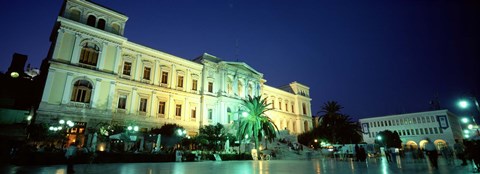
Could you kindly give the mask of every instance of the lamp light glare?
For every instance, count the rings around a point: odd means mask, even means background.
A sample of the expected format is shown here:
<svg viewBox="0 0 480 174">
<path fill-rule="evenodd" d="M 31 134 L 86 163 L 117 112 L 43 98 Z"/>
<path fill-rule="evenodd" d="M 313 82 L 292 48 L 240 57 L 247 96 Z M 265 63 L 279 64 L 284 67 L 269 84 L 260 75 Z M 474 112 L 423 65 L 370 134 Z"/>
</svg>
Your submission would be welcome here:
<svg viewBox="0 0 480 174">
<path fill-rule="evenodd" d="M 134 128 L 134 131 L 138 131 L 139 129 L 139 127 L 138 126 L 134 126 L 133 130 Z"/>
<path fill-rule="evenodd" d="M 462 118 L 462 120 L 460 120 L 464 123 L 468 123 L 469 122 L 468 118 Z"/>
<path fill-rule="evenodd" d="M 249 116 L 248 115 L 248 113 L 246 112 L 242 112 L 242 116 L 245 117 Z"/>
<path fill-rule="evenodd" d="M 473 125 L 471 124 L 469 124 L 468 127 L 468 129 L 473 129 Z"/>
<path fill-rule="evenodd" d="M 467 108 L 469 104 L 467 101 L 463 100 L 459 102 L 459 106 L 462 108 Z"/>
<path fill-rule="evenodd" d="M 132 126 L 128 126 L 127 128 L 128 130 L 132 130 L 134 128 Z"/>
<path fill-rule="evenodd" d="M 59 120 L 60 125 L 61 124 L 65 124 L 65 120 Z"/>
</svg>

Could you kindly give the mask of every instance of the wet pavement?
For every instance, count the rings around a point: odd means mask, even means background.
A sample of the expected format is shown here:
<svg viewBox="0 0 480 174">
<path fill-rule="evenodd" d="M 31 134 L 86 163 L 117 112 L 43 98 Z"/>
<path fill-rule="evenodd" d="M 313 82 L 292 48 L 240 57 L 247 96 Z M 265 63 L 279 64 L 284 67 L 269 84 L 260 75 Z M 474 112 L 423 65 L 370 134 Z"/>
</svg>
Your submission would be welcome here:
<svg viewBox="0 0 480 174">
<path fill-rule="evenodd" d="M 419 173 L 430 173 L 461 174 L 472 173 L 473 169 L 471 165 L 465 166 L 459 166 L 460 162 L 458 160 L 456 165 L 448 165 L 443 159 L 439 159 L 439 169 L 432 169 L 426 160 L 422 160 L 407 163 L 403 160 L 397 160 L 397 163 L 387 163 L 385 159 L 370 159 L 366 162 L 356 162 L 351 160 L 341 161 L 329 158 L 319 158 L 321 159 L 303 160 L 282 160 L 260 161 L 213 161 L 191 162 L 153 163 L 121 163 L 99 164 L 79 164 L 75 165 L 75 173 L 102 174 L 163 174 L 167 173 L 176 174 L 192 173 L 197 174 L 210 174 L 214 173 L 219 174 L 311 174 L 345 174 L 350 173 L 367 174 L 371 173 L 374 174 L 381 173 L 385 174 L 392 173 L 406 173 L 410 174 Z M 62 174 L 66 173 L 66 165 L 38 166 L 10 166 L 0 166 L 0 173 L 5 174 Z"/>
</svg>

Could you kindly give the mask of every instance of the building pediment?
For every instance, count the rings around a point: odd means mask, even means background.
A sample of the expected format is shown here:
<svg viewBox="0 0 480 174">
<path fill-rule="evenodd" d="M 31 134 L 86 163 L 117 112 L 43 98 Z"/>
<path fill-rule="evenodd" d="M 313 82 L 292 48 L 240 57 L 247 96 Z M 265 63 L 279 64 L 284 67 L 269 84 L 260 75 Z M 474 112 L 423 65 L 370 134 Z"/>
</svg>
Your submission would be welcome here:
<svg viewBox="0 0 480 174">
<path fill-rule="evenodd" d="M 232 70 L 236 71 L 237 70 L 242 71 L 248 74 L 253 74 L 255 76 L 260 76 L 258 77 L 263 78 L 263 74 L 257 71 L 251 67 L 247 64 L 243 62 L 233 62 L 223 61 L 222 63 L 226 64 L 229 69 Z"/>
</svg>

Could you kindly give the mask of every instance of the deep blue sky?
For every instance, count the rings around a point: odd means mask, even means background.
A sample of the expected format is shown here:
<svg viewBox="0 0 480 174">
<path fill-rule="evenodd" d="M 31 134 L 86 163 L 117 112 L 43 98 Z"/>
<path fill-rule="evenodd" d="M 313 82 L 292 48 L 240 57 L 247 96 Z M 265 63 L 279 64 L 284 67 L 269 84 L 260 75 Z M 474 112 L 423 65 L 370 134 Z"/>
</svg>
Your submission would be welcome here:
<svg viewBox="0 0 480 174">
<path fill-rule="evenodd" d="M 264 74 L 267 84 L 275 87 L 297 81 L 309 86 L 312 99 L 312 112 L 316 113 L 326 101 L 333 100 L 338 101 L 344 107 L 343 112 L 355 118 L 360 118 L 429 110 L 429 101 L 438 93 L 441 106 L 461 115 L 465 113 L 457 110 L 455 103 L 462 96 L 474 94 L 480 98 L 480 6 L 478 2 L 410 1 L 360 1 L 362 2 L 303 0 L 298 1 L 284 0 L 257 1 L 249 0 L 218 0 L 214 1 L 164 0 L 135 1 L 131 0 L 114 1 L 110 0 L 96 0 L 96 2 L 129 16 L 125 36 L 131 41 L 187 59 L 192 59 L 205 52 L 230 61 L 243 61 Z M 29 55 L 29 62 L 36 67 L 40 67 L 40 62 L 47 54 L 49 43 L 49 36 L 63 1 L 0 1 L 0 8 L 0 37 L 2 41 L 0 45 L 0 71 L 6 71 L 14 51 Z"/>
</svg>

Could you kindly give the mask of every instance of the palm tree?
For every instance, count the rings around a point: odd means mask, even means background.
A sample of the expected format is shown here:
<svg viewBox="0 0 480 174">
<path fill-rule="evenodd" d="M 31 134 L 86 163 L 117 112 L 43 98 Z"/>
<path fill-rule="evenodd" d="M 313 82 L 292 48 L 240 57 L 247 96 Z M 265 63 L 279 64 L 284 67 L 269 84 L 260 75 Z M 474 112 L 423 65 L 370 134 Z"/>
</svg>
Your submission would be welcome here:
<svg viewBox="0 0 480 174">
<path fill-rule="evenodd" d="M 268 138 L 274 138 L 277 134 L 273 135 L 272 132 L 275 132 L 276 127 L 271 120 L 271 119 L 265 116 L 265 112 L 271 110 L 270 108 L 266 108 L 271 104 L 269 102 L 267 105 L 266 98 L 262 99 L 261 96 L 257 96 L 253 97 L 249 96 L 248 99 L 243 100 L 243 105 L 246 109 L 248 116 L 240 121 L 239 129 L 237 132 L 237 137 L 240 141 L 247 135 L 253 138 L 255 143 L 255 149 L 258 149 L 259 144 L 258 139 L 262 133 L 262 129 L 265 134 L 266 134 Z"/>
<path fill-rule="evenodd" d="M 326 134 L 327 138 L 333 143 L 352 143 L 353 141 L 357 141 L 358 137 L 362 135 L 359 134 L 360 129 L 359 125 L 351 120 L 351 118 L 347 115 L 340 113 L 340 109 L 344 108 L 335 101 L 329 101 L 324 104 L 321 110 L 316 114 L 320 115 L 319 120 L 319 125 L 317 130 L 322 130 L 321 134 Z"/>
<path fill-rule="evenodd" d="M 261 137 L 265 137 L 266 143 L 265 141 L 266 148 L 267 150 L 268 142 L 270 142 L 270 143 L 276 138 L 277 134 L 278 128 L 269 117 L 265 116 L 261 116 Z"/>
</svg>

